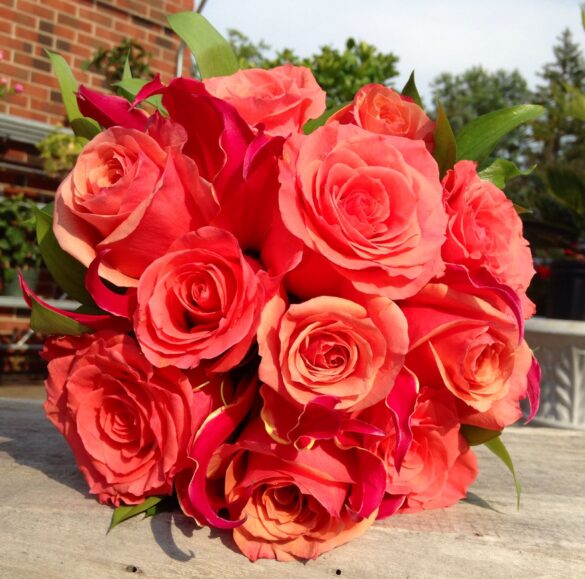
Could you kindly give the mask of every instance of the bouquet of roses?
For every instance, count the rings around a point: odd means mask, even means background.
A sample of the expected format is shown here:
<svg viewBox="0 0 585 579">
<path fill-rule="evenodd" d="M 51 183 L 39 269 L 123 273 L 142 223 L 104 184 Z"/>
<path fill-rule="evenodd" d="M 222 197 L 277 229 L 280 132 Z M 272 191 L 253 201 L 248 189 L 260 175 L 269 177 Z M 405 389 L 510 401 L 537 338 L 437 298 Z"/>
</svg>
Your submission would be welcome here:
<svg viewBox="0 0 585 579">
<path fill-rule="evenodd" d="M 510 161 L 485 161 L 502 135 L 542 112 L 529 104 L 481 116 L 455 137 L 442 110 L 434 122 L 424 112 L 412 78 L 401 94 L 382 85 L 365 85 L 345 107 L 325 112 L 326 96 L 306 67 L 239 70 L 229 44 L 198 14 L 186 13 L 170 17 L 171 25 L 193 51 L 203 80 L 176 77 L 167 84 L 131 78 L 128 68 L 115 96 L 77 86 L 62 57 L 51 53 L 73 130 L 89 139 L 74 168 L 59 187 L 53 204 L 38 213 L 38 238 L 47 267 L 64 290 L 82 306 L 71 314 L 52 308 L 22 283 L 34 329 L 49 334 L 42 356 L 48 361 L 46 414 L 69 444 L 93 495 L 115 508 L 113 524 L 139 513 L 155 514 L 169 496 L 176 496 L 183 512 L 200 524 L 232 530 L 236 544 L 248 558 L 314 558 L 364 532 L 375 521 L 395 514 L 450 506 L 463 497 L 478 473 L 473 444 L 485 443 L 511 466 L 499 432 L 521 417 L 520 400 L 528 398 L 532 417 L 538 408 L 539 368 L 523 337 L 523 323 L 535 309 L 525 293 L 534 269 L 517 210 L 498 187 L 517 170 Z"/>
</svg>

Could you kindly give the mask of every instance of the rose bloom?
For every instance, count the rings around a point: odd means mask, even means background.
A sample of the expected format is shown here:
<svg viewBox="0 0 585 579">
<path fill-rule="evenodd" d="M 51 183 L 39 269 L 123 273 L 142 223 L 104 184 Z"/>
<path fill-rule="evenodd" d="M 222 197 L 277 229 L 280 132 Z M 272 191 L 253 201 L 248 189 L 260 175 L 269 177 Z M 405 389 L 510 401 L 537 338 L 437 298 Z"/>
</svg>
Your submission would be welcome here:
<svg viewBox="0 0 585 579">
<path fill-rule="evenodd" d="M 194 368 L 203 360 L 211 360 L 223 356 L 214 366 L 216 371 L 226 371 L 241 361 L 251 346 L 266 298 L 263 272 L 244 256 L 235 237 L 226 231 L 212 227 L 204 227 L 177 240 L 163 257 L 158 258 L 146 269 L 139 282 L 137 293 L 137 306 L 134 317 L 134 326 L 137 338 L 146 357 L 157 367 L 172 365 L 182 368 Z"/>
<path fill-rule="evenodd" d="M 532 361 L 531 351 L 521 337 L 517 319 L 504 301 L 493 292 L 489 294 L 471 287 L 454 289 L 445 283 L 436 283 L 427 285 L 419 294 L 402 303 L 402 309 L 408 321 L 411 349 L 407 358 L 407 365 L 418 377 L 421 385 L 443 385 L 467 407 L 478 412 L 486 412 L 498 401 L 506 398 L 510 391 L 522 391 L 525 397 L 527 388 L 527 377 Z"/>
<path fill-rule="evenodd" d="M 512 203 L 501 190 L 491 183 L 483 180 L 478 176 L 475 163 L 471 161 L 460 161 L 445 175 L 443 182 L 445 207 L 449 218 L 446 240 L 442 250 L 443 259 L 447 262 L 463 265 L 472 273 L 479 268 L 485 267 L 499 282 L 509 286 L 521 296 L 525 317 L 530 317 L 534 312 L 534 305 L 526 296 L 526 290 L 535 272 L 533 266 L 531 251 L 522 231 L 522 222 Z"/>
<path fill-rule="evenodd" d="M 75 337 L 50 338 L 46 343 L 43 356 L 48 362 L 48 378 L 45 383 L 47 394 L 45 410 L 49 419 L 66 439 L 74 454 L 79 468 L 88 482 L 90 492 L 97 495 L 100 502 L 115 504 L 139 504 L 149 495 L 171 495 L 174 476 L 185 464 L 187 447 L 194 433 L 210 411 L 210 399 L 204 391 L 193 392 L 189 379 L 176 368 L 156 369 L 145 359 L 133 338 L 107 331 Z"/>
<path fill-rule="evenodd" d="M 355 124 L 371 132 L 381 134 L 399 136 L 412 139 L 425 141 L 428 149 L 432 152 L 434 145 L 434 122 L 425 114 L 424 110 L 409 98 L 401 95 L 392 89 L 380 84 L 368 84 L 361 88 L 356 94 L 352 103 L 344 107 L 329 118 L 328 123 L 338 121 L 343 124 Z"/>
<path fill-rule="evenodd" d="M 387 493 L 406 496 L 400 512 L 415 512 L 423 509 L 444 508 L 454 504 L 466 496 L 467 489 L 476 479 L 478 472 L 476 456 L 460 433 L 460 426 L 454 401 L 440 391 L 430 388 L 424 388 L 419 395 L 415 411 L 411 419 L 412 443 L 404 458 L 399 473 L 395 467 L 394 459 L 395 435 L 391 423 L 387 424 L 392 434 L 378 445 L 378 451 L 385 461 L 388 471 Z"/>
<path fill-rule="evenodd" d="M 408 347 L 406 320 L 397 305 L 386 298 L 371 298 L 363 305 L 343 298 L 324 296 L 287 307 L 283 299 L 276 295 L 264 310 L 258 332 L 259 353 L 262 359 L 259 369 L 259 378 L 279 396 L 263 395 L 264 401 L 263 418 L 279 437 L 286 440 L 288 427 L 295 425 L 295 407 L 297 416 L 311 403 L 326 397 L 333 397 L 336 411 L 354 413 L 375 404 L 387 396 L 402 366 Z M 286 403 L 292 404 L 291 412 L 281 412 Z M 313 425 L 318 431 L 325 426 L 321 423 Z"/>
<path fill-rule="evenodd" d="M 381 472 L 383 481 L 383 464 L 374 457 L 370 457 L 380 465 L 375 471 L 360 467 L 360 454 L 367 454 L 358 449 L 341 450 L 332 443 L 319 444 L 309 451 L 294 451 L 292 447 L 276 444 L 268 438 L 261 423 L 250 426 L 234 447 L 235 453 L 227 468 L 225 476 L 225 499 L 232 518 L 245 518 L 244 522 L 233 530 L 234 540 L 243 554 L 253 561 L 263 558 L 287 561 L 295 559 L 312 559 L 364 533 L 373 522 L 378 511 L 371 505 L 363 516 L 356 514 L 351 495 L 356 487 L 377 497 L 373 500 L 377 505 L 382 494 L 371 488 L 362 488 L 366 478 L 372 486 Z"/>
<path fill-rule="evenodd" d="M 268 70 L 260 69 L 245 69 L 228 76 L 205 79 L 205 87 L 211 94 L 232 104 L 247 123 L 252 126 L 262 124 L 268 134 L 286 137 L 292 133 L 301 131 L 304 124 L 310 119 L 319 117 L 325 110 L 326 93 L 319 86 L 310 69 L 286 64 Z"/>
<path fill-rule="evenodd" d="M 446 217 L 442 203 L 437 164 L 421 141 L 373 134 L 353 125 L 340 125 L 336 123 L 320 128 L 308 136 L 294 135 L 285 144 L 280 176 L 281 186 L 279 202 L 281 214 L 287 229 L 305 244 L 305 260 L 300 269 L 309 267 L 313 256 L 319 257 L 318 275 L 300 275 L 289 279 L 289 291 L 303 297 L 319 295 L 326 280 L 337 276 L 349 280 L 358 291 L 398 299 L 413 295 L 429 280 L 443 271 L 444 265 L 440 255 L 440 248 L 444 240 Z"/>
<path fill-rule="evenodd" d="M 186 137 L 183 129 L 170 121 L 160 119 L 151 126 L 149 134 L 132 129 L 115 127 L 102 132 L 86 145 L 72 170 L 59 187 L 55 199 L 54 232 L 60 246 L 84 265 L 89 266 L 99 250 L 108 252 L 102 259 L 99 275 L 120 286 L 136 286 L 138 278 L 152 260 L 163 254 L 177 237 L 206 223 L 217 211 L 217 205 L 206 182 L 199 178 L 196 164 L 179 152 Z"/>
</svg>

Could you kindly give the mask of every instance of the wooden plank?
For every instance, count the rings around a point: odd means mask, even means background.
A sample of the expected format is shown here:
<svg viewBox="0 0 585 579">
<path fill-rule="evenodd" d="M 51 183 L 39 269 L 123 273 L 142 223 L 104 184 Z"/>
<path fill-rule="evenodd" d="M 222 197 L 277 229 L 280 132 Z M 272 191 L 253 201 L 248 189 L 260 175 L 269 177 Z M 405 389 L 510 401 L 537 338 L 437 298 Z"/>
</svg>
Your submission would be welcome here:
<svg viewBox="0 0 585 579">
<path fill-rule="evenodd" d="M 149 520 L 131 520 L 106 535 L 111 512 L 86 494 L 85 485 L 62 438 L 43 417 L 39 402 L 0 400 L 0 577 L 18 578 L 123 577 L 133 574 L 155 577 L 335 577 L 371 577 L 451 578 L 488 577 L 524 578 L 549 577 L 585 577 L 585 432 L 539 428 L 511 429 L 503 436 L 515 460 L 524 490 L 521 510 L 517 513 L 510 475 L 490 453 L 479 448 L 481 473 L 469 500 L 449 509 L 397 516 L 374 525 L 364 536 L 308 564 L 262 561 L 252 564 L 236 552 L 229 535 L 198 528 L 182 514 L 165 514 Z"/>
</svg>

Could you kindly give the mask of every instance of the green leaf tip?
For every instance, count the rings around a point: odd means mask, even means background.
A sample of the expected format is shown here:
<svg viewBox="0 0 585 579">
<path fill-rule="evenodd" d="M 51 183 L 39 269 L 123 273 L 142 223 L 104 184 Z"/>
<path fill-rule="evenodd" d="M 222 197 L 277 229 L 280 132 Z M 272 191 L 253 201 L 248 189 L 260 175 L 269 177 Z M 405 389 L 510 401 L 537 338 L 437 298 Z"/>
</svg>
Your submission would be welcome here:
<svg viewBox="0 0 585 579">
<path fill-rule="evenodd" d="M 401 92 L 402 95 L 411 98 L 419 107 L 423 108 L 422 100 L 416 86 L 415 79 L 415 73 L 413 70 L 407 82 Z"/>
<path fill-rule="evenodd" d="M 500 436 L 499 436 L 485 442 L 485 446 L 504 463 L 512 475 L 514 482 L 516 492 L 517 504 L 517 509 L 520 510 L 520 502 L 522 489 L 514 467 L 512 459 Z"/>
<path fill-rule="evenodd" d="M 438 164 L 441 179 L 446 172 L 454 166 L 457 156 L 457 143 L 451 125 L 441 104 L 437 102 L 437 115 L 435 133 L 435 142 L 434 157 Z"/>
<path fill-rule="evenodd" d="M 147 498 L 144 502 L 138 505 L 130 506 L 122 506 L 115 508 L 108 530 L 108 533 L 115 527 L 121 523 L 142 513 L 144 513 L 148 516 L 152 516 L 154 513 L 153 508 L 164 499 L 162 497 L 152 496 Z"/>
</svg>

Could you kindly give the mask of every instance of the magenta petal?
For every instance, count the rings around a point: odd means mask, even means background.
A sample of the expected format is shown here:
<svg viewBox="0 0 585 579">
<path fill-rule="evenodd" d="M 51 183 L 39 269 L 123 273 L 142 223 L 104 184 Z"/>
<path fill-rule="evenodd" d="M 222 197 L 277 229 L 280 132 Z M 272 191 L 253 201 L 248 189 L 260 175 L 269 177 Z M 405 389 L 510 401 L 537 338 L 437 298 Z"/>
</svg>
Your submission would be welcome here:
<svg viewBox="0 0 585 579">
<path fill-rule="evenodd" d="M 465 282 L 469 283 L 474 287 L 481 290 L 489 290 L 496 293 L 511 309 L 518 324 L 519 334 L 519 343 L 524 339 L 524 320 L 521 301 L 519 296 L 513 289 L 506 285 L 499 282 L 491 275 L 487 269 L 482 268 L 475 272 L 471 275 L 465 266 L 453 264 L 447 264 L 447 273 L 450 277 L 448 284 L 456 287 L 458 278 Z M 455 283 L 451 283 L 451 277 L 454 278 Z"/>
<path fill-rule="evenodd" d="M 123 332 L 130 330 L 131 327 L 128 321 L 113 317 L 109 315 L 101 315 L 81 314 L 60 309 L 50 305 L 39 297 L 29 288 L 19 271 L 19 280 L 24 299 L 30 308 L 33 300 L 44 308 L 57 314 L 73 320 L 93 330 L 103 330 L 108 329 L 117 330 Z"/>
<path fill-rule="evenodd" d="M 77 92 L 77 99 L 80 111 L 84 116 L 89 117 L 97 121 L 102 127 L 107 128 L 114 126 L 120 126 L 144 131 L 145 129 L 148 117 L 144 111 L 133 108 L 131 104 L 124 98 L 112 95 L 106 95 L 90 89 L 82 85 Z"/>
<path fill-rule="evenodd" d="M 386 404 L 391 412 L 396 432 L 396 441 L 394 451 L 394 462 L 397 472 L 399 472 L 405 456 L 411 445 L 413 436 L 410 421 L 415 409 L 418 392 L 418 382 L 415 376 L 405 368 L 398 376 L 395 383 L 386 400 Z"/>
<path fill-rule="evenodd" d="M 132 107 L 136 107 L 144 101 L 153 96 L 161 94 L 166 90 L 166 86 L 161 82 L 160 78 L 160 74 L 157 73 L 152 81 L 150 81 L 143 86 L 137 94 L 132 104 Z"/>
<path fill-rule="evenodd" d="M 349 506 L 359 517 L 369 517 L 375 510 L 379 508 L 384 496 L 385 492 L 387 477 L 386 469 L 381 459 L 373 454 L 365 450 L 356 448 L 355 450 L 357 460 L 353 461 L 356 470 L 354 474 L 355 483 L 352 487 L 352 489 L 349 499 Z"/>
<path fill-rule="evenodd" d="M 386 494 L 383 499 L 378 512 L 377 519 L 378 520 L 384 519 L 396 513 L 404 503 L 407 495 L 396 495 Z"/>
<path fill-rule="evenodd" d="M 101 257 L 106 255 L 108 251 L 104 251 L 101 255 L 97 255 L 90 265 L 87 272 L 85 282 L 86 288 L 98 306 L 102 309 L 114 315 L 126 318 L 131 319 L 133 314 L 132 299 L 135 296 L 136 290 L 130 290 L 125 294 L 118 294 L 105 285 L 100 277 L 98 272 L 101 261 Z"/>
<path fill-rule="evenodd" d="M 528 424 L 534 418 L 538 411 L 540 403 L 540 395 L 541 369 L 539 363 L 533 355 L 531 366 L 528 373 L 527 395 L 530 406 L 530 413 L 525 423 Z"/>
<path fill-rule="evenodd" d="M 188 488 L 189 510 L 199 522 L 203 521 L 218 528 L 227 529 L 234 528 L 242 524 L 243 520 L 229 520 L 219 516 L 213 508 L 207 490 L 207 472 L 209 464 L 214 453 L 234 431 L 245 417 L 251 406 L 257 391 L 258 385 L 256 380 L 250 380 L 233 403 L 225 406 L 211 414 L 201 427 L 196 436 L 189 454 L 196 463 L 196 467 Z"/>
<path fill-rule="evenodd" d="M 332 439 L 338 434 L 341 422 L 340 414 L 333 409 L 339 400 L 337 398 L 329 396 L 321 396 L 307 403 L 301 414 L 295 427 L 289 432 L 287 436 L 290 441 L 301 447 L 310 446 L 311 441 L 318 440 Z"/>
</svg>

